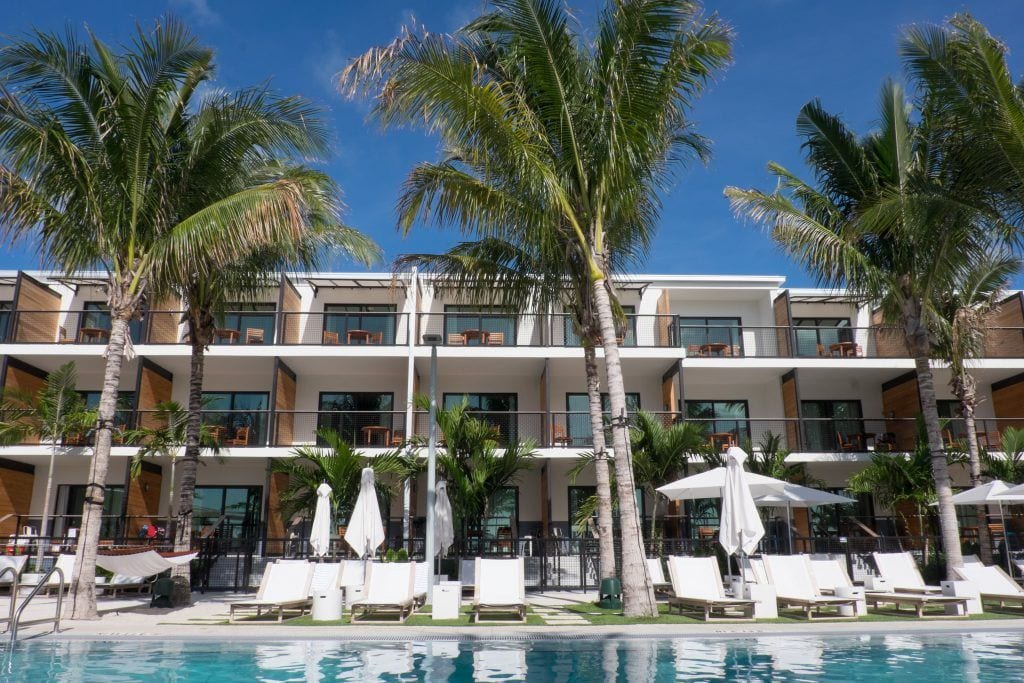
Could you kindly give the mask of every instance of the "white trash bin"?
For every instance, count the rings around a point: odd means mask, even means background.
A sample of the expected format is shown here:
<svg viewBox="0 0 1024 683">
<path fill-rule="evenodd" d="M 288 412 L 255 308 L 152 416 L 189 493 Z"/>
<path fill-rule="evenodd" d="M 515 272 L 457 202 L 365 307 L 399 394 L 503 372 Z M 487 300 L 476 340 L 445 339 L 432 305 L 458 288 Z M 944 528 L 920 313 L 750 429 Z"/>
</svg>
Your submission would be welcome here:
<svg viewBox="0 0 1024 683">
<path fill-rule="evenodd" d="M 343 594 L 341 589 L 333 588 L 325 588 L 316 591 L 313 596 L 311 613 L 313 621 L 338 621 L 342 619 Z"/>
<path fill-rule="evenodd" d="M 839 615 L 847 617 L 858 616 L 863 616 L 867 614 L 865 588 L 857 586 L 852 587 L 846 586 L 837 586 L 835 589 L 835 598 L 849 598 L 856 599 L 855 606 L 839 606 L 838 611 Z"/>
<path fill-rule="evenodd" d="M 432 620 L 453 619 L 458 619 L 461 605 L 462 586 L 460 582 L 453 582 L 448 581 L 438 583 L 433 590 L 432 615 Z"/>
</svg>

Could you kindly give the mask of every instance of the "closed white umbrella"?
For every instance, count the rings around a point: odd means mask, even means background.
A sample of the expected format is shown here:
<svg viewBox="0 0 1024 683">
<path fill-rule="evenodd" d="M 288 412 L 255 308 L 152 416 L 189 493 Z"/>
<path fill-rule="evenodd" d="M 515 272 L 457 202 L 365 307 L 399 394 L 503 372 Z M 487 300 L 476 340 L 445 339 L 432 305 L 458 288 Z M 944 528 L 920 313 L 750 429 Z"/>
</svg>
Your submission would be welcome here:
<svg viewBox="0 0 1024 683">
<path fill-rule="evenodd" d="M 749 554 L 755 550 L 765 531 L 747 480 L 747 474 L 742 467 L 747 458 L 747 453 L 738 447 L 729 447 L 726 457 L 727 462 L 725 485 L 722 492 L 722 506 L 721 523 L 719 531 L 719 542 L 729 555 L 741 553 Z"/>
<path fill-rule="evenodd" d="M 454 542 L 454 526 L 452 508 L 447 492 L 447 485 L 445 481 L 439 481 L 436 486 L 435 508 L 434 512 L 435 526 L 435 550 L 438 555 L 445 556 Z"/>
<path fill-rule="evenodd" d="M 330 549 L 330 542 L 332 522 L 330 497 L 333 489 L 324 481 L 316 490 L 317 498 L 315 512 L 310 534 L 310 547 L 314 556 L 323 557 L 327 555 Z"/>
<path fill-rule="evenodd" d="M 345 540 L 360 558 L 371 555 L 383 542 L 385 537 L 374 481 L 374 473 L 372 467 L 362 469 L 360 491 L 344 536 Z"/>
</svg>

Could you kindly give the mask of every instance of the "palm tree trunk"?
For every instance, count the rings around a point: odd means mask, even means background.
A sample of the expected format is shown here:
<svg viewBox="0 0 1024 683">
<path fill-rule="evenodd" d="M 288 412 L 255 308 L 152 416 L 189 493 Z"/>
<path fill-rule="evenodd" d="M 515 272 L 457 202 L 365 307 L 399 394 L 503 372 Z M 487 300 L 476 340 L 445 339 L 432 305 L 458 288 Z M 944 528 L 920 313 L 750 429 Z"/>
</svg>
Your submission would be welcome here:
<svg viewBox="0 0 1024 683">
<path fill-rule="evenodd" d="M 611 490 L 606 447 L 604 437 L 604 426 L 600 387 L 600 381 L 595 348 L 587 340 L 584 344 L 584 356 L 593 445 L 595 456 L 594 462 L 598 505 L 597 514 L 597 525 L 599 545 L 600 578 L 607 578 L 616 576 L 616 560 L 615 555 Z"/>
<path fill-rule="evenodd" d="M 104 378 L 98 409 L 98 427 L 95 437 L 95 444 L 83 509 L 83 513 L 68 603 L 65 614 L 70 619 L 98 619 L 95 583 L 96 560 L 100 537 L 107 477 L 123 358 L 129 327 L 128 320 L 122 310 L 111 315 L 111 329 L 106 351 Z"/>
<path fill-rule="evenodd" d="M 171 533 L 174 516 L 173 504 L 175 492 L 177 455 L 175 452 L 170 459 L 170 468 L 168 492 L 167 503 L 167 511 L 165 525 L 166 533 Z"/>
<path fill-rule="evenodd" d="M 981 484 L 981 474 L 980 451 L 977 435 L 975 416 L 977 399 L 976 390 L 976 383 L 972 375 L 962 368 L 951 381 L 952 388 L 959 401 L 964 419 L 967 432 L 967 437 L 969 461 L 969 474 L 972 488 Z M 992 564 L 992 549 L 987 524 L 987 506 L 977 506 L 979 554 L 984 564 Z"/>
<path fill-rule="evenodd" d="M 958 526 L 952 495 L 951 481 L 942 436 L 936 401 L 933 376 L 929 361 L 927 341 L 915 345 L 915 365 L 921 405 L 931 457 L 932 471 L 938 502 L 938 516 L 943 549 L 946 555 L 947 579 L 956 580 L 952 567 L 962 567 L 963 563 Z"/>
<path fill-rule="evenodd" d="M 201 442 L 202 406 L 202 393 L 205 357 L 205 333 L 196 326 L 190 325 L 191 353 L 188 405 L 185 440 L 185 451 L 181 462 L 174 549 L 179 552 L 192 550 L 192 516 Z M 172 571 L 174 586 L 172 597 L 173 606 L 191 604 L 190 564 L 177 565 Z"/>
<path fill-rule="evenodd" d="M 612 435 L 619 507 L 619 517 L 622 553 L 621 581 L 623 590 L 624 614 L 628 617 L 654 617 L 658 615 L 652 583 L 648 571 L 635 495 L 635 484 L 628 439 L 627 409 L 622 371 L 616 339 L 615 323 L 609 293 L 606 287 L 606 278 L 600 277 L 593 282 L 594 301 L 604 348 L 607 380 L 612 416 Z"/>
<path fill-rule="evenodd" d="M 51 430 L 51 437 L 55 440 L 51 446 L 44 497 L 44 503 L 40 528 L 40 541 L 38 545 L 36 563 L 36 571 L 40 572 L 42 567 L 45 551 L 45 545 L 42 539 L 44 537 L 49 537 L 48 531 L 53 481 L 53 476 L 57 446 L 55 434 L 56 430 Z"/>
</svg>

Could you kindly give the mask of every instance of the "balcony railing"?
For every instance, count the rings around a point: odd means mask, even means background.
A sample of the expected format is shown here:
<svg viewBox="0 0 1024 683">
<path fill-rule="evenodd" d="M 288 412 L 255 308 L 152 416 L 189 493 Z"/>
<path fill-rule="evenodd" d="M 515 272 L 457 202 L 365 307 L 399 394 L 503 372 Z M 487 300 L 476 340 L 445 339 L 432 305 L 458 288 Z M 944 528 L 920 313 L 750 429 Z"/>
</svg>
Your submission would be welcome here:
<svg viewBox="0 0 1024 683">
<path fill-rule="evenodd" d="M 301 445 L 325 445 L 324 440 L 317 435 L 318 430 L 329 429 L 338 433 L 342 440 L 355 447 L 370 448 L 399 448 L 411 437 L 406 430 L 406 411 L 277 411 L 274 416 L 275 426 L 273 434 L 273 445 L 283 447 Z"/>
<path fill-rule="evenodd" d="M 280 343 L 288 345 L 299 344 L 334 346 L 390 346 L 407 344 L 409 315 L 405 313 L 383 312 L 327 312 L 323 313 L 280 313 L 282 330 Z"/>
</svg>

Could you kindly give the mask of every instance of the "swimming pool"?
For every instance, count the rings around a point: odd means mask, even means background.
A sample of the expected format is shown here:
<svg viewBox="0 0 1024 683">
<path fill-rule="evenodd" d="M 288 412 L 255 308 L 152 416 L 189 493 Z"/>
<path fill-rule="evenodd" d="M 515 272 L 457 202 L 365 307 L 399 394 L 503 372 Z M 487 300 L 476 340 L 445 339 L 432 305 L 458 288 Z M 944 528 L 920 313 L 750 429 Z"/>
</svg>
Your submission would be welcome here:
<svg viewBox="0 0 1024 683">
<path fill-rule="evenodd" d="M 78 681 L 367 681 L 371 680 L 432 681 L 582 681 L 765 680 L 871 681 L 891 677 L 1004 682 L 1018 679 L 1024 667 L 1024 633 L 981 633 L 961 635 L 874 635 L 831 637 L 795 636 L 745 638 L 613 639 L 514 641 L 344 642 L 321 640 L 286 642 L 127 641 L 51 640 L 25 641 L 15 650 L 1 681 L 73 680 Z"/>
</svg>

